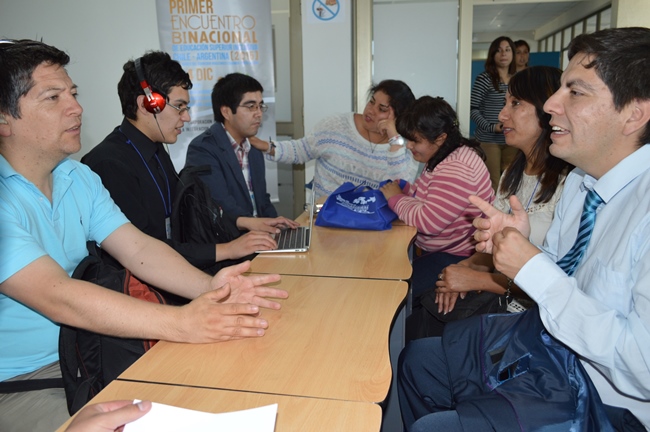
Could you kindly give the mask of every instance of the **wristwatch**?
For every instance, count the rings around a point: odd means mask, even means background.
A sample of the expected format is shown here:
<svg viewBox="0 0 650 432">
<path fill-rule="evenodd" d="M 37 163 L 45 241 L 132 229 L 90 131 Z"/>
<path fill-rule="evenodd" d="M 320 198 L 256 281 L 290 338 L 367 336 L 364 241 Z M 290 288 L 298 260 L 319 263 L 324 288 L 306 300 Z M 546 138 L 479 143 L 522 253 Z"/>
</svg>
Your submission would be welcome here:
<svg viewBox="0 0 650 432">
<path fill-rule="evenodd" d="M 400 135 L 399 134 L 389 139 L 388 143 L 392 145 L 404 146 L 406 143 L 406 139 L 405 139 Z"/>
</svg>

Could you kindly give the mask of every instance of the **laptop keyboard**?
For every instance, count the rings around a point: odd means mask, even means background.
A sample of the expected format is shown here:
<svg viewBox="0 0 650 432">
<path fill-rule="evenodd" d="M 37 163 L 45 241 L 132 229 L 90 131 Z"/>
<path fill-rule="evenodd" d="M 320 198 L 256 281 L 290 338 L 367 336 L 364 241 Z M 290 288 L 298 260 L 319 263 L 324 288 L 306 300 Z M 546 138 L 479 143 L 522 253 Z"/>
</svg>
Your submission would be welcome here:
<svg viewBox="0 0 650 432">
<path fill-rule="evenodd" d="M 306 244 L 306 238 L 308 240 L 309 228 L 303 227 L 298 228 L 294 229 L 286 228 L 288 229 L 282 229 L 280 233 L 277 235 L 276 240 L 278 245 L 277 249 L 281 250 L 286 249 L 298 249 L 303 248 Z"/>
</svg>

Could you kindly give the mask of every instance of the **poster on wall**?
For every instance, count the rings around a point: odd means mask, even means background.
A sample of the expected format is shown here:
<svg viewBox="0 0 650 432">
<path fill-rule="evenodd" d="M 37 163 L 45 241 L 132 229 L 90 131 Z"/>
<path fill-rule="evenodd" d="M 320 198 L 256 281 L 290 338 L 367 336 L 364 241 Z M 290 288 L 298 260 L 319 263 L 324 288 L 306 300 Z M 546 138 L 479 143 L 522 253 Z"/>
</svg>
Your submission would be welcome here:
<svg viewBox="0 0 650 432">
<path fill-rule="evenodd" d="M 177 60 L 190 75 L 193 85 L 190 91 L 191 121 L 186 123 L 176 144 L 169 146 L 171 157 L 178 172 L 184 167 L 187 148 L 192 139 L 211 126 L 214 120 L 211 98 L 212 88 L 219 78 L 233 72 L 247 74 L 257 79 L 264 89 L 263 98 L 269 109 L 264 113 L 263 122 L 256 136 L 266 140 L 276 136 L 275 117 L 275 95 L 271 11 L 270 0 L 156 0 L 157 21 L 161 48 Z M 275 164 L 267 161 L 266 172 L 267 187 L 273 201 L 278 200 L 277 181 L 277 170 Z"/>
</svg>

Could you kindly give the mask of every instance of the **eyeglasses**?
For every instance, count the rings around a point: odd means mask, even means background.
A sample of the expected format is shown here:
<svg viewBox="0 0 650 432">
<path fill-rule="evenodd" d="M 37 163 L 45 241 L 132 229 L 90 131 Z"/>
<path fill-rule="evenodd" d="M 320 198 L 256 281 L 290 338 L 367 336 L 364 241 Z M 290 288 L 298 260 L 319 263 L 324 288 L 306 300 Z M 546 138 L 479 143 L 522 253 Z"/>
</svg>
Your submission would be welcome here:
<svg viewBox="0 0 650 432">
<path fill-rule="evenodd" d="M 186 106 L 182 108 L 175 106 L 170 103 L 165 104 L 178 111 L 179 115 L 181 116 L 185 113 L 190 111 L 190 106 Z"/>
<path fill-rule="evenodd" d="M 262 112 L 266 112 L 268 109 L 268 105 L 267 105 L 263 103 L 257 104 L 253 102 L 242 105 L 238 105 L 239 107 L 243 107 L 248 109 L 251 112 L 256 112 L 258 109 Z"/>
</svg>

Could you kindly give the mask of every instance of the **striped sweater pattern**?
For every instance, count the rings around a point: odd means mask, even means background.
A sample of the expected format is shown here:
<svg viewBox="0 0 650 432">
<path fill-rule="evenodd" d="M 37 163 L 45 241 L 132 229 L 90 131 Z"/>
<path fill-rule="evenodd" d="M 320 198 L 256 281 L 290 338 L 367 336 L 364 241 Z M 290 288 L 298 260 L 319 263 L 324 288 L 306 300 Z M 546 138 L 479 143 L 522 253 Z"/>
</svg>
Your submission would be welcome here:
<svg viewBox="0 0 650 432">
<path fill-rule="evenodd" d="M 505 94 L 508 88 L 507 84 L 503 83 L 499 84 L 499 92 L 495 91 L 488 73 L 484 72 L 477 76 L 471 91 L 470 112 L 471 119 L 476 123 L 475 138 L 481 142 L 505 144 L 505 138 L 503 133 L 495 133 L 494 129 L 497 123 L 499 123 L 498 116 L 505 104 Z"/>
<path fill-rule="evenodd" d="M 436 166 L 432 172 L 424 170 L 414 184 L 408 184 L 404 189 L 404 194 L 395 195 L 389 199 L 389 205 L 403 222 L 417 228 L 416 245 L 425 251 L 434 252 L 443 252 L 460 256 L 470 256 L 474 251 L 475 243 L 473 236 L 475 230 L 471 223 L 475 218 L 481 215 L 481 211 L 469 202 L 468 197 L 473 194 L 491 203 L 495 197 L 487 168 L 481 158 L 469 147 L 461 146 Z"/>
</svg>

